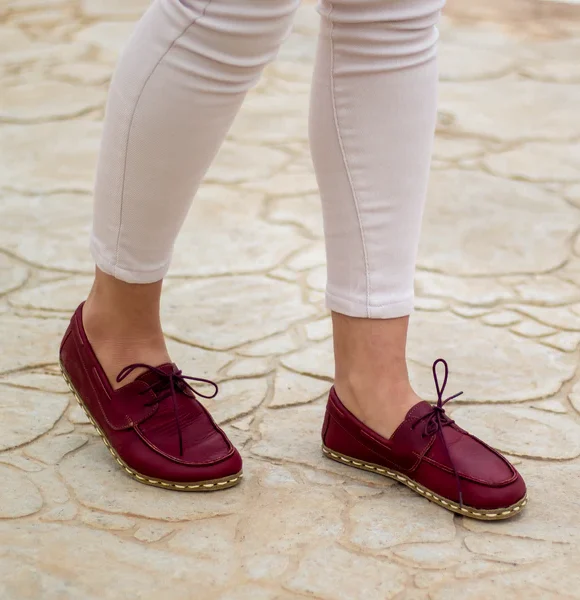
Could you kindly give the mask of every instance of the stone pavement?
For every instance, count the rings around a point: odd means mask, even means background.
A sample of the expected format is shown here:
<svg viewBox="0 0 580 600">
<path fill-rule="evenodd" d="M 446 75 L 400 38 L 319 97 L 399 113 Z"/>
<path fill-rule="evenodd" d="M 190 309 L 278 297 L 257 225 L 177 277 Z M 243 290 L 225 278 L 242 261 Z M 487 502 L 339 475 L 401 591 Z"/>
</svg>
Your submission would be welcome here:
<svg viewBox="0 0 580 600">
<path fill-rule="evenodd" d="M 330 323 L 323 306 L 324 260 L 319 203 L 307 145 L 306 111 L 317 20 L 310 4 L 299 10 L 294 33 L 245 105 L 196 202 L 179 240 L 162 308 L 172 356 L 191 374 L 219 380 L 222 395 L 207 404 L 245 454 L 246 479 L 240 487 L 213 495 L 184 495 L 142 486 L 122 474 L 72 399 L 57 371 L 57 345 L 71 311 L 88 290 L 92 266 L 86 247 L 91 213 L 91 188 L 108 81 L 117 55 L 147 0 L 0 0 L 0 579 L 1 600 L 171 599 L 180 600 L 381 600 L 580 599 L 580 382 L 579 364 L 580 323 L 580 8 L 535 0 L 452 0 L 442 23 L 440 111 L 435 156 L 417 278 L 417 309 L 411 330 L 410 357 L 413 379 L 420 393 L 434 399 L 429 365 L 439 354 L 451 361 L 451 390 L 466 393 L 452 404 L 453 418 L 514 458 L 529 484 L 531 502 L 523 515 L 506 523 L 481 523 L 451 515 L 394 483 L 322 459 L 318 431 L 332 373 Z"/>
</svg>

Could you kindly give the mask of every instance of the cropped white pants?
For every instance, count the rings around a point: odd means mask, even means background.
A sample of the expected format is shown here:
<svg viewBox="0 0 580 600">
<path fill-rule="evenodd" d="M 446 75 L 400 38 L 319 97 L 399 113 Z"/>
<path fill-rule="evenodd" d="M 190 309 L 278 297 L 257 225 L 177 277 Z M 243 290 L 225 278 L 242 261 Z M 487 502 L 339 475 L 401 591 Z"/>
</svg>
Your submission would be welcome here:
<svg viewBox="0 0 580 600">
<path fill-rule="evenodd" d="M 311 150 L 322 201 L 328 267 L 327 304 L 331 310 L 355 317 L 390 318 L 408 315 L 413 309 L 413 281 L 436 116 L 436 23 L 444 0 L 322 0 L 319 6 L 321 25 L 313 82 L 310 121 Z M 174 243 L 200 182 L 222 143 L 248 90 L 256 83 L 264 66 L 273 59 L 287 34 L 299 0 L 155 0 L 137 27 L 118 65 L 110 90 L 96 184 L 94 225 L 90 248 L 100 270 L 130 283 L 148 283 L 162 279 L 168 270 Z"/>
</svg>

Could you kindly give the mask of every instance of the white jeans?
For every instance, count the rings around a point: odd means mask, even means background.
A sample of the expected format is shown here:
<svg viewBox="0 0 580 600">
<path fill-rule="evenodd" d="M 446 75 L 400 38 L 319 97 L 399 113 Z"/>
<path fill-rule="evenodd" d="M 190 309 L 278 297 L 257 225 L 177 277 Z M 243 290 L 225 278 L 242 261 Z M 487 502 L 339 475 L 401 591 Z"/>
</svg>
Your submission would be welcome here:
<svg viewBox="0 0 580 600">
<path fill-rule="evenodd" d="M 311 150 L 322 201 L 328 267 L 327 306 L 332 310 L 355 317 L 390 318 L 408 315 L 413 309 L 413 280 L 436 116 L 436 22 L 444 0 L 321 0 L 321 27 L 313 82 L 310 121 Z M 174 242 L 200 182 L 218 150 L 248 90 L 255 84 L 264 66 L 274 58 L 289 29 L 298 0 L 155 0 L 137 27 L 121 59 L 111 86 L 97 174 L 92 252 L 100 270 L 131 283 L 149 283 L 163 278 L 169 267 Z"/>
</svg>

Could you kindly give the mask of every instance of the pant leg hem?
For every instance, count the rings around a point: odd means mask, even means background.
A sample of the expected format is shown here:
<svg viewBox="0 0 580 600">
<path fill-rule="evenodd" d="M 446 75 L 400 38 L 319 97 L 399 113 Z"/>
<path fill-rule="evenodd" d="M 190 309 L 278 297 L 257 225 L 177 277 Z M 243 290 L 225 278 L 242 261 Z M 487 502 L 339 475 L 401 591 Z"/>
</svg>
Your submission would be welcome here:
<svg viewBox="0 0 580 600">
<path fill-rule="evenodd" d="M 369 305 L 336 296 L 327 291 L 325 295 L 327 308 L 332 311 L 352 317 L 379 319 L 389 319 L 408 316 L 414 311 L 414 297 L 412 296 L 405 300 L 377 306 Z"/>
<path fill-rule="evenodd" d="M 111 260 L 105 258 L 98 249 L 98 243 L 91 237 L 90 246 L 90 251 L 98 268 L 105 273 L 119 280 L 133 284 L 145 284 L 157 282 L 163 279 L 166 275 L 169 269 L 169 263 L 166 264 L 159 268 L 149 271 L 138 271 L 124 268 L 117 265 Z"/>
</svg>

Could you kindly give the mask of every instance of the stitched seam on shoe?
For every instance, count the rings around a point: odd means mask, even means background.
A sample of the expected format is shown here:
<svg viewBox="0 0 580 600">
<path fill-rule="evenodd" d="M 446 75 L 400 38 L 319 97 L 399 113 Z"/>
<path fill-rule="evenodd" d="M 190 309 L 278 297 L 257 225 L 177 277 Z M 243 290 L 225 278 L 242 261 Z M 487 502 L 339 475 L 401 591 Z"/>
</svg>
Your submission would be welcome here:
<svg viewBox="0 0 580 600">
<path fill-rule="evenodd" d="M 399 430 L 400 430 L 404 427 L 405 423 L 409 423 L 410 419 L 414 417 L 415 416 L 415 412 L 419 409 L 419 405 L 415 405 L 410 411 L 407 415 L 407 416 L 399 425 L 392 434 L 390 439 L 392 440 L 395 436 Z"/>
<path fill-rule="evenodd" d="M 367 250 L 365 242 L 364 229 L 362 223 L 359 207 L 358 198 L 355 189 L 345 149 L 344 142 L 342 138 L 336 103 L 336 98 L 334 68 L 335 64 L 334 57 L 334 23 L 330 18 L 334 9 L 334 5 L 330 2 L 330 10 L 327 17 L 330 22 L 330 83 L 333 114 L 337 137 L 344 165 L 351 190 L 357 216 L 365 265 L 366 291 L 366 305 L 367 319 L 371 316 L 370 298 L 371 294 L 370 277 Z"/>
<path fill-rule="evenodd" d="M 96 401 L 103 419 L 108 426 L 115 431 L 121 431 L 131 427 L 132 425 L 131 421 L 126 414 L 125 417 L 130 420 L 126 425 L 119 427 L 110 422 L 106 412 L 103 407 L 98 393 L 93 382 L 92 374 L 88 370 L 77 347 L 76 349 L 78 361 L 85 373 L 87 381 L 88 381 L 95 395 Z M 107 391 L 104 387 L 101 379 L 98 375 L 98 372 L 93 365 L 92 369 L 95 373 L 105 393 L 110 400 L 111 398 Z"/>
<path fill-rule="evenodd" d="M 393 462 L 392 464 L 396 464 L 398 469 L 407 472 L 411 472 L 416 470 L 419 466 L 423 458 L 421 454 L 419 454 L 412 449 L 409 453 L 417 458 L 411 467 L 404 467 L 401 465 Z M 391 450 L 374 437 L 370 435 L 365 431 L 361 429 L 361 434 L 370 440 L 378 444 L 387 451 L 392 452 Z M 377 456 L 381 456 L 381 458 L 388 461 L 388 459 L 386 459 L 381 455 L 376 452 L 374 452 Z M 427 443 L 423 452 L 427 450 L 429 446 Z"/>
<path fill-rule="evenodd" d="M 106 421 L 111 427 L 113 429 L 117 431 L 126 429 L 132 427 L 141 422 L 141 421 L 135 422 L 129 415 L 125 413 L 124 416 L 126 420 L 126 425 L 122 427 L 119 427 L 112 424 L 109 419 L 106 411 L 101 402 L 100 397 L 93 385 L 97 399 L 98 404 Z M 103 391 L 107 396 L 110 402 L 114 402 L 112 396 L 108 393 L 101 377 L 95 366 L 93 366 L 92 368 L 96 378 L 100 384 Z M 148 414 L 147 414 L 141 419 L 143 420 L 148 418 L 155 414 L 157 407 L 152 407 Z M 155 394 L 149 390 L 148 394 L 155 400 Z"/>
<path fill-rule="evenodd" d="M 73 332 L 73 328 L 71 327 L 69 327 L 61 343 L 59 351 L 62 352 L 63 349 L 66 342 L 72 334 Z"/>
<path fill-rule="evenodd" d="M 117 463 L 131 476 L 138 481 L 161 486 L 163 487 L 181 490 L 186 489 L 212 488 L 234 483 L 243 477 L 243 472 L 240 471 L 234 478 L 225 481 L 207 482 L 201 482 L 197 484 L 180 484 L 149 478 L 129 468 L 120 457 L 98 425 L 84 404 L 65 373 L 61 364 L 61 370 L 64 378 L 71 390 L 77 401 L 89 419 L 91 423 L 103 441 L 105 445 Z"/>
<path fill-rule="evenodd" d="M 84 330 L 83 319 L 83 315 L 85 304 L 83 301 L 81 311 L 76 311 L 72 318 L 73 325 L 72 329 L 77 336 L 81 347 L 85 347 L 85 343 L 83 339 L 83 332 L 86 338 L 86 333 Z"/>
<path fill-rule="evenodd" d="M 434 435 L 429 443 L 427 443 L 421 454 L 420 454 L 413 450 L 412 454 L 416 456 L 417 460 L 411 468 L 406 470 L 409 472 L 415 471 L 420 466 L 421 462 L 434 443 Z M 336 399 L 341 406 L 338 406 L 334 398 L 331 397 L 329 403 L 332 403 L 333 409 L 343 415 L 341 407 L 345 409 L 351 417 L 362 426 L 366 426 L 362 422 L 345 407 L 340 400 L 335 392 Z M 383 444 L 374 437 L 367 433 L 366 433 L 364 429 L 360 429 L 361 433 L 371 440 L 384 447 L 386 451 L 390 451 L 388 447 Z M 330 413 L 331 417 L 335 423 L 341 427 L 341 429 L 356 440 L 353 434 L 351 433 Z M 374 454 L 379 457 L 394 465 L 397 465 L 382 456 L 362 442 L 358 442 Z M 397 431 L 403 427 L 407 419 L 397 427 L 397 428 L 390 438 L 392 440 Z M 414 406 L 408 416 L 410 417 L 417 408 L 417 406 Z M 399 464 L 396 468 L 401 468 Z M 371 430 L 372 433 L 377 434 Z"/>
<path fill-rule="evenodd" d="M 493 518 L 500 515 L 505 516 L 512 513 L 519 512 L 527 503 L 527 495 L 506 511 L 502 508 L 494 509 L 481 509 L 481 511 L 476 511 L 470 508 L 460 507 L 457 502 L 445 498 L 434 492 L 412 479 L 396 472 L 391 473 L 386 469 L 353 460 L 331 450 L 323 447 L 323 453 L 332 457 L 338 461 L 353 465 L 359 468 L 364 468 L 387 476 L 393 479 L 403 482 L 414 490 L 437 503 L 453 509 L 457 512 L 461 511 L 462 513 Z"/>
<path fill-rule="evenodd" d="M 512 483 L 517 480 L 519 475 L 517 471 L 513 465 L 497 450 L 493 448 L 478 438 L 470 434 L 466 434 L 477 441 L 494 454 L 503 461 L 505 465 L 509 468 L 512 473 L 512 477 L 503 484 L 506 484 Z"/>
<path fill-rule="evenodd" d="M 327 409 L 323 423 L 323 428 L 321 437 L 325 443 L 326 436 L 330 425 L 331 415 L 329 410 Z"/>
<path fill-rule="evenodd" d="M 483 479 L 480 479 L 473 476 L 468 475 L 459 471 L 458 474 L 461 478 L 471 482 L 479 484 L 483 484 L 490 487 L 500 488 L 513 483 L 513 480 L 506 480 L 505 482 L 497 483 Z M 432 466 L 452 475 L 454 471 L 449 467 L 445 466 L 431 458 L 427 457 L 424 457 L 425 462 L 429 463 Z"/>
<path fill-rule="evenodd" d="M 123 173 L 121 189 L 121 198 L 119 214 L 119 226 L 115 250 L 115 256 L 113 268 L 113 274 L 116 278 L 119 259 L 119 250 L 123 221 L 124 198 L 129 147 L 131 134 L 134 120 L 138 106 L 147 85 L 155 73 L 158 67 L 175 45 L 188 31 L 192 26 L 199 22 L 200 19 L 204 17 L 213 0 L 207 0 L 207 1 L 200 14 L 194 18 L 172 42 L 153 67 L 150 73 L 145 80 L 136 100 L 130 119 L 125 147 L 125 151 Z"/>
<path fill-rule="evenodd" d="M 78 362 L 81 366 L 85 374 L 86 378 L 90 385 L 97 399 L 97 403 L 99 407 L 103 417 L 106 423 L 114 430 L 119 430 L 118 428 L 112 425 L 109 421 L 105 412 L 102 407 L 98 394 L 93 382 L 91 375 L 88 370 L 83 360 L 80 352 L 78 348 L 75 348 L 77 355 Z M 85 408 L 85 411 L 89 410 Z M 80 394 L 76 393 L 80 396 Z"/>
<path fill-rule="evenodd" d="M 93 382 L 92 373 L 89 373 L 79 350 L 75 348 L 77 352 L 78 360 L 84 371 L 87 379 L 95 395 L 96 400 L 101 413 L 104 420 L 109 427 L 115 431 L 121 431 L 133 426 L 133 421 L 129 416 L 125 414 L 127 422 L 124 426 L 119 427 L 111 423 L 103 406 L 100 399 L 100 396 Z M 104 385 L 99 373 L 95 366 L 93 364 L 92 370 L 100 384 L 103 392 L 111 402 L 111 396 Z M 80 328 L 82 325 L 82 319 L 80 324 L 76 324 L 77 329 L 76 332 L 82 344 L 82 332 Z M 90 351 L 98 362 L 96 355 L 90 343 L 87 347 L 87 351 Z M 154 414 L 157 409 L 153 408 L 146 418 L 148 418 Z M 155 398 L 153 392 L 149 391 L 148 394 Z"/>
<path fill-rule="evenodd" d="M 92 378 L 89 374 L 89 380 L 92 388 L 95 394 L 97 404 L 104 419 L 106 423 L 109 427 L 115 431 L 122 431 L 132 427 L 132 420 L 125 414 L 124 416 L 125 420 L 125 424 L 121 426 L 116 425 L 111 422 L 101 402 L 100 396 L 95 387 Z M 103 389 L 106 393 L 106 391 L 100 378 L 97 370 L 93 365 L 92 370 L 94 374 L 97 378 Z M 111 400 L 110 395 L 108 400 Z"/>
<path fill-rule="evenodd" d="M 352 438 L 358 443 L 365 447 L 368 451 L 375 455 L 379 458 L 393 465 L 393 469 L 394 467 L 401 468 L 395 463 L 391 462 L 389 459 L 382 456 L 362 442 L 356 439 L 353 434 L 349 431 L 338 421 L 331 415 L 331 417 L 337 426 L 343 430 L 348 436 Z"/>
<path fill-rule="evenodd" d="M 144 443 L 155 452 L 173 462 L 189 466 L 204 465 L 210 465 L 217 464 L 231 457 L 234 452 L 233 448 L 229 450 L 228 454 L 216 459 L 206 461 L 194 462 L 183 461 L 167 453 L 151 442 L 141 430 L 139 426 L 135 426 L 134 429 Z M 209 437 L 209 433 L 206 437 Z"/>
</svg>

